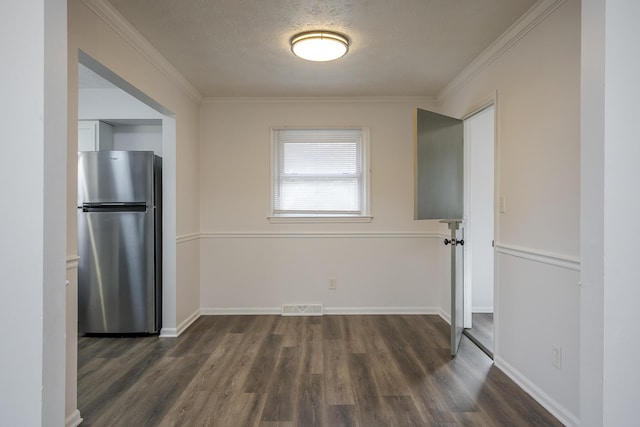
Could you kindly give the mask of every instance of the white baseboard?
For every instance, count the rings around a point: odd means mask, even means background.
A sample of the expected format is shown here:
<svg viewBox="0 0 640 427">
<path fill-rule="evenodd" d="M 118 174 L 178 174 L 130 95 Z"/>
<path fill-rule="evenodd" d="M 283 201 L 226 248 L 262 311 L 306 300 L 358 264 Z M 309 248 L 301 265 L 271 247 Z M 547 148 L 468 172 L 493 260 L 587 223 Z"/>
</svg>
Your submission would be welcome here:
<svg viewBox="0 0 640 427">
<path fill-rule="evenodd" d="M 472 313 L 494 313 L 494 307 L 472 307 Z"/>
<path fill-rule="evenodd" d="M 177 328 L 162 328 L 159 337 L 162 338 L 177 338 L 178 334 L 177 332 Z"/>
<path fill-rule="evenodd" d="M 438 314 L 446 323 L 450 325 L 451 324 L 451 320 L 450 315 L 440 308 L 439 307 L 436 314 Z"/>
<path fill-rule="evenodd" d="M 65 427 L 76 427 L 81 424 L 83 420 L 81 417 L 80 411 L 77 409 L 74 411 L 66 417 L 65 422 Z"/>
<path fill-rule="evenodd" d="M 328 307 L 324 306 L 324 315 L 392 315 L 439 314 L 440 309 L 431 307 Z M 281 315 L 281 306 L 277 307 L 240 307 L 222 308 L 214 307 L 202 308 L 199 312 L 203 315 Z"/>
<path fill-rule="evenodd" d="M 160 334 L 160 338 L 175 338 L 179 336 L 193 323 L 201 316 L 201 310 L 197 310 L 194 312 L 182 322 L 178 326 L 177 328 L 162 328 Z"/>
<path fill-rule="evenodd" d="M 177 330 L 177 334 L 178 336 L 184 332 L 192 324 L 201 316 L 201 310 L 197 310 L 194 312 L 182 322 L 178 325 Z"/>
<path fill-rule="evenodd" d="M 281 305 L 276 307 L 213 307 L 201 308 L 200 312 L 203 315 L 280 315 L 282 309 Z"/>
<path fill-rule="evenodd" d="M 324 312 L 327 315 L 429 315 L 438 314 L 439 310 L 438 308 L 428 307 L 325 307 Z"/>
<path fill-rule="evenodd" d="M 494 364 L 521 388 L 532 397 L 554 416 L 564 424 L 571 427 L 580 425 L 579 418 L 570 412 L 538 387 L 525 376 L 499 356 L 494 355 Z"/>
</svg>

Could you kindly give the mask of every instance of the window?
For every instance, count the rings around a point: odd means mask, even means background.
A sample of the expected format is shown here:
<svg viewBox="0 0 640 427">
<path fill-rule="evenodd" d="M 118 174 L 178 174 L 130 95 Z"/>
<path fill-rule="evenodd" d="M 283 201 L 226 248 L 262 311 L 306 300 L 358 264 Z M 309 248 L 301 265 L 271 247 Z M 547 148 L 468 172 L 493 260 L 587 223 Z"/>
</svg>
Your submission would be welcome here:
<svg viewBox="0 0 640 427">
<path fill-rule="evenodd" d="M 311 218 L 329 220 L 362 219 L 370 221 L 368 209 L 368 191 L 367 130 L 359 128 L 335 129 L 301 129 L 279 128 L 272 130 L 272 221 L 281 218 Z"/>
</svg>

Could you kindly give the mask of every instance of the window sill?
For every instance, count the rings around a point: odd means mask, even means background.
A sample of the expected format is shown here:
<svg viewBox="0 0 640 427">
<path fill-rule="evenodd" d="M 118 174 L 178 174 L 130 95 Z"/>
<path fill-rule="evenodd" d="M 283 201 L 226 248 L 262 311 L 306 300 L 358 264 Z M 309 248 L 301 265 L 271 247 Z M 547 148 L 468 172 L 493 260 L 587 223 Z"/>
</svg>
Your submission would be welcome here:
<svg viewBox="0 0 640 427">
<path fill-rule="evenodd" d="M 374 217 L 368 216 L 272 216 L 267 218 L 271 224 L 296 223 L 371 223 Z"/>
</svg>

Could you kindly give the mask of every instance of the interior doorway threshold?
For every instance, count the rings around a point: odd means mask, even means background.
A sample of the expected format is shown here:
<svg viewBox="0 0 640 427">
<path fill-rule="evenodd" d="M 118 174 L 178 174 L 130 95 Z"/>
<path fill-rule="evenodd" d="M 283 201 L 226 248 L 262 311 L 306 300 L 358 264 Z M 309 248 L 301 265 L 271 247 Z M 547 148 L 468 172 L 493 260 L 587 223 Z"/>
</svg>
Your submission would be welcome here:
<svg viewBox="0 0 640 427">
<path fill-rule="evenodd" d="M 494 336 L 493 313 L 472 313 L 472 323 L 473 327 L 469 329 L 466 329 L 462 332 L 477 346 L 493 360 L 494 342 Z"/>
<path fill-rule="evenodd" d="M 488 348 L 479 340 L 475 337 L 470 329 L 464 329 L 463 334 L 466 336 L 479 348 L 490 358 L 493 360 L 493 352 Z"/>
</svg>

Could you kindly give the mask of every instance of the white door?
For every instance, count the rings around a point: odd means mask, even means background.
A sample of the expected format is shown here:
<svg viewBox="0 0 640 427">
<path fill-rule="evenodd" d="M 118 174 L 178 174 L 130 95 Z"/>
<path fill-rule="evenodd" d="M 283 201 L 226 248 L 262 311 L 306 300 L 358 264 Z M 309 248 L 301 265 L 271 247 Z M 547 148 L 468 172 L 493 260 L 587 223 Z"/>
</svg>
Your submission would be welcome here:
<svg viewBox="0 0 640 427">
<path fill-rule="evenodd" d="M 416 109 L 416 136 L 415 157 L 416 161 L 415 192 L 415 219 L 434 219 L 449 223 L 452 239 L 448 239 L 451 246 L 451 353 L 455 357 L 459 346 L 464 325 L 463 294 L 463 273 L 464 257 L 460 225 L 463 214 L 463 192 L 464 188 L 463 173 L 463 121 L 424 110 Z"/>
</svg>

